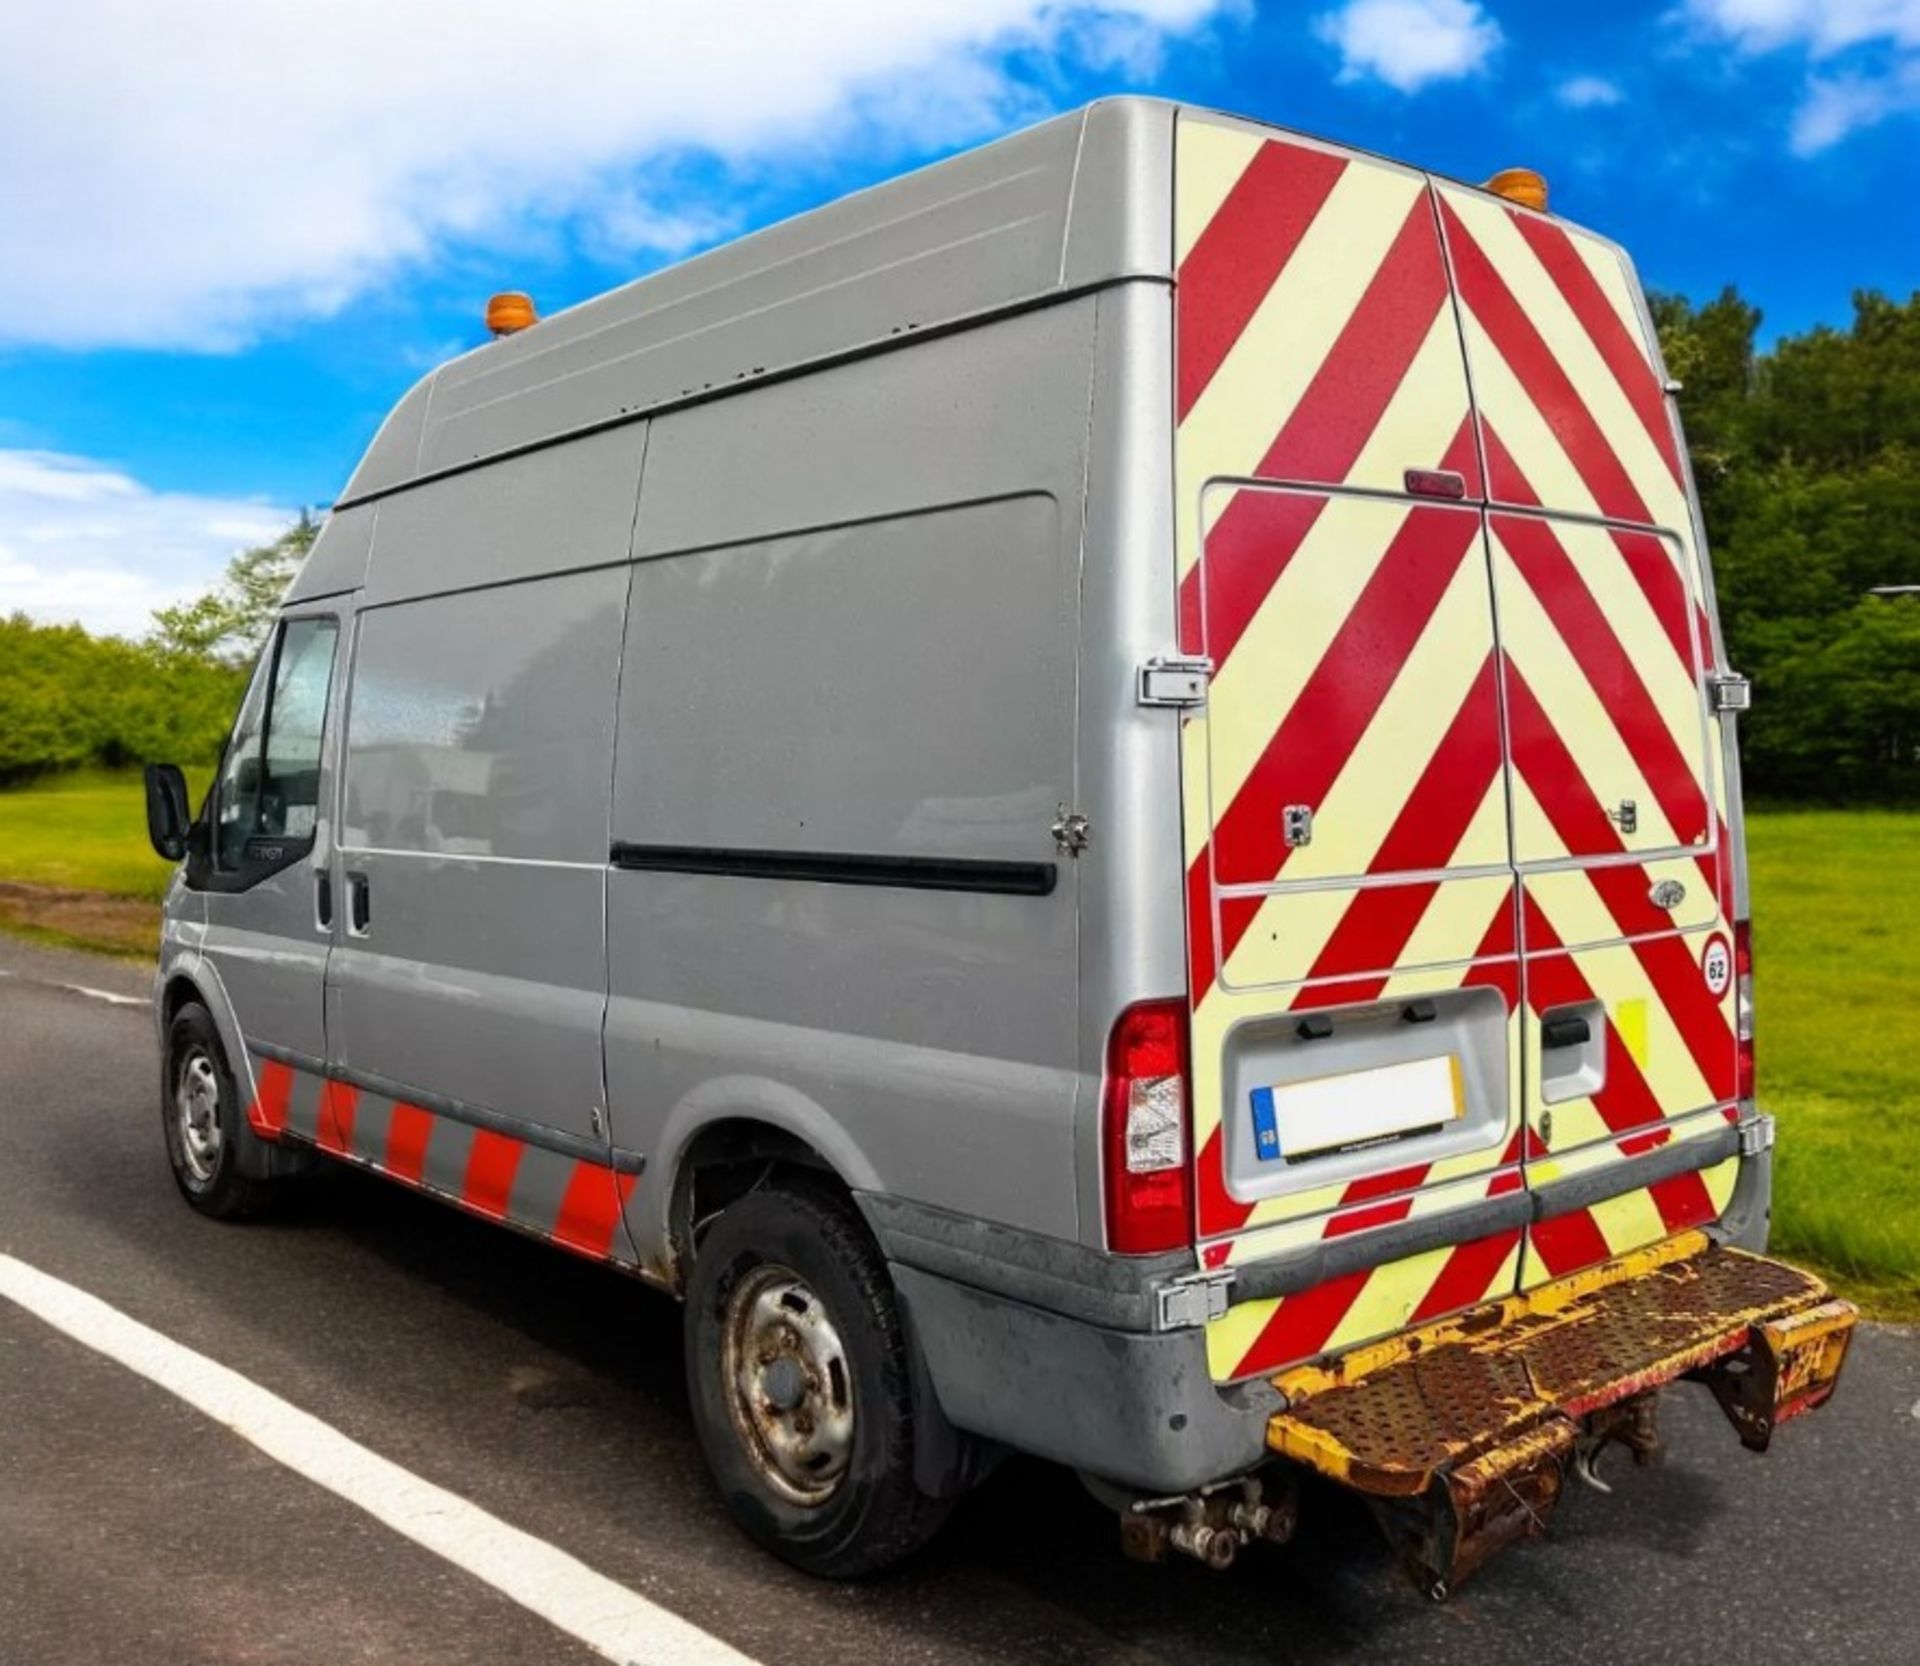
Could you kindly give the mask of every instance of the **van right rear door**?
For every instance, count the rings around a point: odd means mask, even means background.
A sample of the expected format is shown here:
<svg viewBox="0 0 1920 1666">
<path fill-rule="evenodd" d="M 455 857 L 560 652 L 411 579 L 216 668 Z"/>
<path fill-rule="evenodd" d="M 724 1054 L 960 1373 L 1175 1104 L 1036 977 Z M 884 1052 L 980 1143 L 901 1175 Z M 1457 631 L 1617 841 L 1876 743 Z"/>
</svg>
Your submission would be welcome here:
<svg viewBox="0 0 1920 1666">
<path fill-rule="evenodd" d="M 1464 186 L 1440 185 L 1436 195 L 1464 333 L 1487 476 L 1488 520 L 1511 762 L 1514 840 L 1522 893 L 1530 1182 L 1538 1214 L 1521 1274 L 1526 1285 L 1563 1275 L 1719 1216 L 1731 1193 L 1739 1162 L 1732 1149 L 1736 1058 L 1729 852 L 1718 728 L 1706 698 L 1715 645 L 1678 432 L 1632 270 L 1611 243 Z"/>
</svg>

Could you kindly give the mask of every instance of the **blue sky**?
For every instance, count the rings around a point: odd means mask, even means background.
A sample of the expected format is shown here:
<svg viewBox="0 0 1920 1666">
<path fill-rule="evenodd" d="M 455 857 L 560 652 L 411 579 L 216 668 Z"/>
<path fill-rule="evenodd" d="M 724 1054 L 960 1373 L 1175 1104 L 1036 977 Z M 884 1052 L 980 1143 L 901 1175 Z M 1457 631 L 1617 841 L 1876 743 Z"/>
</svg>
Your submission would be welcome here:
<svg viewBox="0 0 1920 1666">
<path fill-rule="evenodd" d="M 1847 321 L 1855 287 L 1909 294 L 1920 280 L 1920 0 L 1658 0 L 1578 7 L 1535 0 L 1104 0 L 461 0 L 173 0 L 66 0 L 11 25 L 0 85 L 0 607 L 138 635 L 151 607 L 205 587 L 235 548 L 268 535 L 299 505 L 328 502 L 388 407 L 420 373 L 478 341 L 485 295 L 519 286 L 550 312 L 732 235 L 1108 92 L 1140 90 L 1262 117 L 1473 180 L 1516 162 L 1547 173 L 1560 211 L 1626 241 L 1649 285 L 1706 298 L 1731 281 L 1765 310 L 1767 334 Z"/>
</svg>

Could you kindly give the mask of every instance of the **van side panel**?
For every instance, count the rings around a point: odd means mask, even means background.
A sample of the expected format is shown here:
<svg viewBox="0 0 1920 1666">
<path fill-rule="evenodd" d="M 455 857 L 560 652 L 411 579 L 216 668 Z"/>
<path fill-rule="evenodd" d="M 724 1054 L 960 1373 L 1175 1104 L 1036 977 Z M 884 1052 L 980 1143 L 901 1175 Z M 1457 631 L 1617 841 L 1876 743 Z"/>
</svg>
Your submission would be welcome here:
<svg viewBox="0 0 1920 1666">
<path fill-rule="evenodd" d="M 645 468 L 622 680 L 609 913 L 608 1081 L 614 1142 L 648 1157 L 629 1215 L 645 1258 L 665 1256 L 665 1208 L 681 1149 L 703 1125 L 731 1117 L 771 1123 L 811 1142 L 854 1186 L 1071 1239 L 1078 1234 L 1072 1117 L 1078 1081 L 1077 873 L 1050 830 L 1074 792 L 1075 649 L 1094 305 L 1089 299 L 658 418 Z M 953 886 L 884 870 L 896 860 L 1011 863 L 1045 876 L 1045 894 L 966 876 Z M 824 877 L 767 870 L 768 854 L 826 858 Z"/>
</svg>

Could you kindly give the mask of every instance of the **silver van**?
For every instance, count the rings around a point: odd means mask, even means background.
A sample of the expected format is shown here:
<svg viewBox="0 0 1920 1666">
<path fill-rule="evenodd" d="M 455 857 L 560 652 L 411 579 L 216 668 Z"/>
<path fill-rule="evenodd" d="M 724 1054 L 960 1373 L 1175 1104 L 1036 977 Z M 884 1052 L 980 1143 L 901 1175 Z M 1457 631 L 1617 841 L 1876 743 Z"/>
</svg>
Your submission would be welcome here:
<svg viewBox="0 0 1920 1666">
<path fill-rule="evenodd" d="M 198 817 L 174 768 L 148 772 L 149 830 L 174 860 L 157 982 L 166 1142 L 182 1193 L 208 1215 L 244 1216 L 324 1156 L 375 1170 L 682 1297 L 693 1419 L 722 1493 L 746 1530 L 801 1568 L 850 1577 L 897 1562 L 1008 1449 L 1071 1464 L 1119 1514 L 1128 1551 L 1226 1561 L 1295 1529 L 1295 1478 L 1315 1470 L 1367 1496 L 1415 1575 L 1436 1595 L 1547 1513 L 1609 1443 L 1651 1452 L 1662 1384 L 1705 1381 L 1751 1446 L 1832 1393 L 1854 1316 L 1811 1277 L 1765 1259 L 1773 1124 L 1753 1104 L 1751 970 L 1734 725 L 1746 685 L 1726 667 L 1685 450 L 1638 281 L 1618 248 L 1549 214 L 1539 177 L 1516 169 L 1480 187 L 1213 113 L 1130 99 L 1104 103 L 823 208 L 524 328 L 434 370 L 385 420 L 292 586 Z"/>
</svg>

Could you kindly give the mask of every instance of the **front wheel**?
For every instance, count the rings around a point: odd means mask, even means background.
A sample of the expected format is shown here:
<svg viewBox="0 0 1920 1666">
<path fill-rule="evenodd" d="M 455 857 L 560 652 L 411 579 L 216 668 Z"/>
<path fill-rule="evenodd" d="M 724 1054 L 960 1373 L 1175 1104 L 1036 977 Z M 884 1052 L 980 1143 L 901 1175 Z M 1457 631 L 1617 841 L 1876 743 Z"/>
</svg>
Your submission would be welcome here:
<svg viewBox="0 0 1920 1666">
<path fill-rule="evenodd" d="M 727 1209 L 697 1249 L 686 1306 L 686 1368 L 696 1427 L 707 1461 L 735 1519 L 762 1545 L 809 1574 L 847 1579 L 875 1574 L 903 1560 L 931 1537 L 950 1507 L 919 1492 L 913 1476 L 913 1409 L 907 1348 L 885 1264 L 850 1203 L 823 1184 L 795 1178 L 749 1193 Z"/>
<path fill-rule="evenodd" d="M 266 1166 L 249 1160 L 248 1146 L 261 1143 L 246 1122 L 214 1021 L 203 1006 L 193 1001 L 182 1006 L 168 1025 L 162 1112 L 167 1151 L 177 1185 L 188 1202 L 199 1212 L 218 1219 L 232 1219 L 258 1212 L 270 1199 L 277 1182 L 247 1171 Z"/>
</svg>

